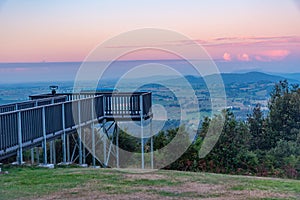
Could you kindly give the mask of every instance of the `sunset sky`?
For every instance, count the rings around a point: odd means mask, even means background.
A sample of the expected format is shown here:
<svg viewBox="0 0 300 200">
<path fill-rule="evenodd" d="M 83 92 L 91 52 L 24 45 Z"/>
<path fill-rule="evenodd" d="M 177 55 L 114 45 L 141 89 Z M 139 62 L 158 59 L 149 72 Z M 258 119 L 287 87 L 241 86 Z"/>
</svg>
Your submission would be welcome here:
<svg viewBox="0 0 300 200">
<path fill-rule="evenodd" d="M 61 62 L 82 61 L 88 54 L 93 49 L 104 41 L 123 32 L 139 28 L 152 27 L 172 30 L 183 34 L 198 42 L 205 48 L 214 60 L 225 63 L 278 62 L 287 62 L 296 66 L 300 61 L 300 4 L 295 0 L 194 0 L 129 0 L 123 1 L 111 0 L 107 1 L 101 0 L 51 0 L 46 1 L 30 0 L 22 1 L 18 0 L 0 0 L 0 62 Z M 165 59 L 165 58 L 137 55 L 136 59 Z M 184 47 L 188 43 L 180 45 Z"/>
</svg>

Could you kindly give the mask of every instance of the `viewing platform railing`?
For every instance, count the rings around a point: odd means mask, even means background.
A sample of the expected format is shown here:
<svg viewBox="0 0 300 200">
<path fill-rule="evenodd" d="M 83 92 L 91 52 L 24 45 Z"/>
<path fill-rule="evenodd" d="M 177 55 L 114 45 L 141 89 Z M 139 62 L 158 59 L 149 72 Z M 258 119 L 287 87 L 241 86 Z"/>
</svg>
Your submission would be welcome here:
<svg viewBox="0 0 300 200">
<path fill-rule="evenodd" d="M 50 141 L 56 138 L 66 131 L 73 131 L 80 126 L 84 126 L 96 121 L 100 121 L 104 119 L 109 120 L 140 120 L 152 117 L 151 105 L 152 107 L 151 94 L 147 92 L 125 93 L 117 93 L 98 93 L 94 94 L 90 93 L 63 94 L 49 95 L 50 94 L 32 96 L 30 101 L 0 106 L 0 160 L 15 154 L 20 151 L 39 145 L 45 140 Z"/>
</svg>

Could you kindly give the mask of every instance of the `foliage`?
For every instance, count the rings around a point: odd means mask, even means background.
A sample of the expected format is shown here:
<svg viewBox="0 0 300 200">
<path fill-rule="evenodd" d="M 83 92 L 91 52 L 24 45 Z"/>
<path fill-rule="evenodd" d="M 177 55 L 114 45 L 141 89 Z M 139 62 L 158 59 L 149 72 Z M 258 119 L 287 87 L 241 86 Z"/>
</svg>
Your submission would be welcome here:
<svg viewBox="0 0 300 200">
<path fill-rule="evenodd" d="M 200 171 L 222 173 L 270 176 L 293 178 L 300 178 L 300 89 L 298 85 L 291 85 L 286 81 L 282 81 L 275 85 L 271 93 L 269 103 L 269 113 L 264 116 L 259 103 L 248 116 L 247 121 L 238 121 L 231 110 L 225 110 L 219 115 L 213 117 L 204 119 L 201 127 L 197 132 L 196 136 L 192 142 L 185 126 L 158 132 L 153 138 L 153 148 L 156 152 L 168 146 L 168 152 L 172 151 L 174 155 L 166 155 L 164 151 L 155 155 L 154 160 L 155 167 L 165 163 L 165 156 L 174 156 L 174 162 L 164 168 L 186 171 Z M 141 144 L 141 140 L 130 135 L 125 131 L 121 130 L 119 136 L 119 146 L 124 150 L 131 152 L 140 152 Z M 150 152 L 150 140 L 145 140 L 145 152 Z M 61 155 L 61 146 L 58 142 L 56 147 L 57 155 Z M 183 146 L 187 150 L 178 158 L 182 151 L 177 146 Z M 120 159 L 130 159 L 132 158 L 124 155 L 121 151 Z M 91 157 L 87 157 L 87 163 L 91 162 Z M 72 139 L 71 147 L 75 145 Z M 59 156 L 56 160 L 63 160 Z M 121 160 L 121 163 L 126 162 L 126 160 Z"/>
<path fill-rule="evenodd" d="M 173 163 L 166 168 L 169 169 L 199 171 L 204 171 L 221 173 L 242 174 L 254 174 L 262 176 L 273 176 L 293 178 L 300 178 L 300 89 L 298 85 L 289 85 L 287 81 L 280 81 L 273 89 L 269 102 L 269 112 L 267 116 L 264 116 L 259 104 L 254 108 L 252 113 L 248 115 L 247 122 L 237 121 L 231 110 L 224 110 L 221 115 L 215 116 L 213 119 L 205 118 L 195 140 L 185 153 Z M 155 145 L 155 149 L 159 149 L 166 145 L 174 136 L 177 130 L 170 130 L 166 132 L 161 132 L 154 137 Z M 209 133 L 209 126 L 215 127 L 221 117 L 225 119 L 224 127 L 220 135 L 215 132 L 216 129 L 212 128 L 214 133 Z M 218 141 L 210 152 L 204 159 L 196 155 L 204 149 L 213 144 L 215 137 L 219 137 Z"/>
</svg>

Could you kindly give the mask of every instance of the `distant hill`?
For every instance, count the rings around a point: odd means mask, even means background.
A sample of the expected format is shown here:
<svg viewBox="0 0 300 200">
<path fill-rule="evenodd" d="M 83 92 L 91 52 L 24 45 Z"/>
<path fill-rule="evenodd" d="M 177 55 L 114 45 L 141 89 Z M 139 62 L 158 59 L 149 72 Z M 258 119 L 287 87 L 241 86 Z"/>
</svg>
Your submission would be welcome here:
<svg viewBox="0 0 300 200">
<path fill-rule="evenodd" d="M 291 83 L 298 83 L 300 82 L 296 80 L 289 77 L 285 77 L 277 75 L 272 75 L 260 72 L 250 72 L 246 73 L 222 73 L 221 76 L 225 85 L 231 84 L 234 83 L 249 83 L 266 82 L 270 82 L 275 83 L 286 79 Z M 186 76 L 186 79 L 191 83 L 205 84 L 204 83 L 204 79 L 201 77 L 190 76 Z M 217 75 L 209 75 L 205 77 L 205 78 L 209 80 L 213 80 L 217 78 Z M 300 75 L 299 73 L 299 78 L 298 80 L 300 80 Z"/>
<path fill-rule="evenodd" d="M 287 78 L 288 79 L 292 79 L 297 81 L 300 82 L 300 73 L 285 73 L 283 74 L 277 74 L 279 75 Z"/>
<path fill-rule="evenodd" d="M 222 74 L 222 77 L 225 84 L 229 84 L 234 82 L 247 83 L 262 82 L 260 81 L 271 82 L 278 82 L 281 80 L 288 79 L 285 77 L 273 75 L 268 74 L 260 72 L 247 72 L 249 73 L 239 74 L 230 73 L 228 74 Z M 293 80 L 289 79 L 290 82 L 295 82 L 297 81 Z"/>
</svg>

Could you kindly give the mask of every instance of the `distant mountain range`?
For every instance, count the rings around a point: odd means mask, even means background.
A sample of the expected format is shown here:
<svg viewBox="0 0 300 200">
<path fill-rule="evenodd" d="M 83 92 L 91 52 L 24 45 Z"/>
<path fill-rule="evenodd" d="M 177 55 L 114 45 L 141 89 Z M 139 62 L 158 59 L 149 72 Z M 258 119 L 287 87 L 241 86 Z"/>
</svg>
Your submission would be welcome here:
<svg viewBox="0 0 300 200">
<path fill-rule="evenodd" d="M 300 74 L 288 74 L 287 76 L 273 75 L 265 73 L 259 72 L 249 72 L 247 73 L 222 73 L 221 76 L 225 85 L 236 83 L 242 84 L 243 83 L 252 83 L 265 82 L 276 83 L 282 80 L 288 80 L 289 83 L 300 83 L 300 78 Z M 190 83 L 205 84 L 204 79 L 204 78 L 201 77 L 191 76 L 186 76 L 186 78 Z M 209 80 L 214 81 L 215 78 L 217 80 L 218 75 L 208 75 L 207 77 L 206 75 L 205 79 Z"/>
<path fill-rule="evenodd" d="M 290 83 L 295 84 L 295 83 L 300 84 L 300 74 L 272 74 L 260 72 L 249 72 L 245 73 L 222 73 L 220 74 L 222 78 L 224 85 L 230 85 L 234 83 L 239 85 L 243 84 L 260 83 L 278 83 L 279 81 L 286 80 Z M 162 76 L 150 76 L 145 78 L 141 78 L 127 79 L 127 83 L 139 83 L 141 84 L 147 82 L 152 83 L 162 83 L 160 84 L 167 83 L 173 85 L 177 85 L 179 86 L 184 84 L 182 77 L 181 78 L 173 76 L 166 76 L 160 75 Z M 217 82 L 219 75 L 209 75 L 204 77 L 191 75 L 187 75 L 183 77 L 192 85 L 197 86 L 201 85 L 204 86 L 206 85 L 205 80 L 207 80 L 218 83 Z"/>
<path fill-rule="evenodd" d="M 229 73 L 221 74 L 223 80 L 225 84 L 230 84 L 234 82 L 245 83 L 252 83 L 264 81 L 265 82 L 278 82 L 282 80 L 287 80 L 291 83 L 296 83 L 300 82 L 296 80 L 291 77 L 282 76 L 278 75 L 273 75 L 265 73 L 259 72 L 250 72 L 241 74 L 235 73 Z"/>
<path fill-rule="evenodd" d="M 276 83 L 282 80 L 288 80 L 289 83 L 296 83 L 300 84 L 300 73 L 287 73 L 285 74 L 257 72 L 248 72 L 244 73 L 222 73 L 220 74 L 222 78 L 225 85 L 228 85 L 233 83 L 242 84 L 254 83 L 263 82 Z M 151 82 L 155 83 L 156 82 L 167 82 L 180 85 L 182 82 L 178 76 L 171 76 L 161 75 L 159 76 L 153 76 L 137 78 L 129 79 L 124 82 L 131 83 L 135 83 L 139 82 L 140 83 Z M 46 82 L 37 82 L 25 83 L 21 86 L 25 88 L 36 87 L 43 88 L 44 86 L 47 91 L 50 83 L 53 84 L 53 82 L 49 82 L 45 81 Z M 184 78 L 192 84 L 206 85 L 203 77 L 191 75 L 186 75 Z M 118 79 L 106 79 L 102 81 L 103 85 L 109 84 L 112 88 L 117 81 L 118 83 Z M 55 84 L 59 86 L 63 86 L 68 85 L 68 87 L 72 87 L 73 83 L 72 81 L 67 82 L 65 81 L 57 81 Z M 1 84 L 1 89 L 14 87 L 16 86 L 20 87 L 20 84 Z M 220 75 L 209 75 L 204 78 L 213 81 Z M 99 87 L 103 86 L 100 83 Z"/>
</svg>

